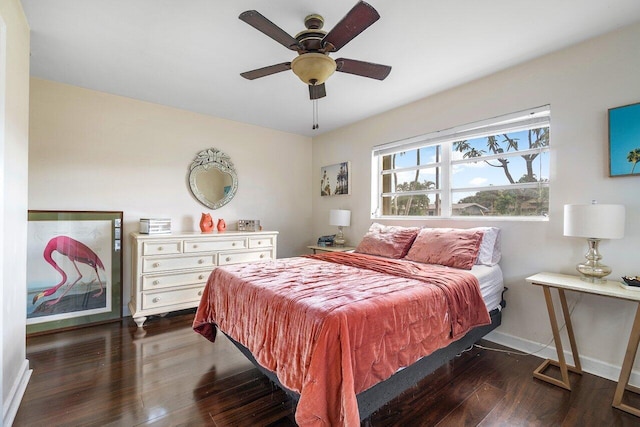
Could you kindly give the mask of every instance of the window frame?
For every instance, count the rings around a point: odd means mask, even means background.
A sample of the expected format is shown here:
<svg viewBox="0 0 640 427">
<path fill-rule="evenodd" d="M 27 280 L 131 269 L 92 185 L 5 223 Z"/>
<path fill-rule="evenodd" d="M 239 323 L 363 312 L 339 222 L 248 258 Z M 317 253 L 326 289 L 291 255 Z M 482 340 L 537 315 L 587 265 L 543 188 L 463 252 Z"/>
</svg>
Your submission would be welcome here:
<svg viewBox="0 0 640 427">
<path fill-rule="evenodd" d="M 462 220 L 505 220 L 548 221 L 548 215 L 493 216 L 489 215 L 453 215 L 453 194 L 463 192 L 477 192 L 489 190 L 509 190 L 533 188 L 550 188 L 550 178 L 544 181 L 475 187 L 452 187 L 453 166 L 508 157 L 518 157 L 528 154 L 548 154 L 550 167 L 550 145 L 551 112 L 550 104 L 534 108 L 447 129 L 375 146 L 371 150 L 371 219 L 378 220 L 388 219 L 399 220 L 445 219 Z M 540 128 L 549 128 L 549 143 L 545 146 L 501 153 L 452 160 L 453 142 Z M 386 215 L 382 214 L 385 197 L 419 195 L 432 195 L 440 193 L 440 215 Z M 401 172 L 407 172 L 440 167 L 440 188 L 399 192 L 398 191 L 384 192 L 383 180 L 385 175 Z M 439 161 L 393 169 L 384 169 L 383 158 L 388 155 L 440 145 Z"/>
</svg>

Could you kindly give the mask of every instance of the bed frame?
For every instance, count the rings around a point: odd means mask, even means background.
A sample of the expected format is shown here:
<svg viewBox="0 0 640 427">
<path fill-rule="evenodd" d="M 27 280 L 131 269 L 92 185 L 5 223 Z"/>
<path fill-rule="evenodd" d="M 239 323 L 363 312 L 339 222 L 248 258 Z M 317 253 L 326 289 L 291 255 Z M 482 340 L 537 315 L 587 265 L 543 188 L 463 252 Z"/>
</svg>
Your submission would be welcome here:
<svg viewBox="0 0 640 427">
<path fill-rule="evenodd" d="M 423 358 L 411 365 L 397 372 L 389 378 L 358 394 L 357 399 L 361 422 L 376 411 L 406 390 L 414 386 L 421 380 L 474 344 L 501 324 L 502 309 L 507 305 L 503 299 L 499 307 L 490 312 L 491 324 L 477 327 L 471 330 L 461 338 Z M 227 335 L 232 343 L 264 374 L 274 383 L 282 389 L 297 402 L 300 395 L 282 385 L 275 374 L 260 365 L 247 348 Z"/>
</svg>

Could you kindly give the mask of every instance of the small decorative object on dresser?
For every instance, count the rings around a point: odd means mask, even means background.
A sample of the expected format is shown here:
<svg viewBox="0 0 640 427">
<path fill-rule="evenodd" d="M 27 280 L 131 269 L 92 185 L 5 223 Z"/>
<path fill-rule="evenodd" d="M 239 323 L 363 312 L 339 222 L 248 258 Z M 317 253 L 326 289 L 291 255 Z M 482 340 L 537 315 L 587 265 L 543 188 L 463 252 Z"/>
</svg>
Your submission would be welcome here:
<svg viewBox="0 0 640 427">
<path fill-rule="evenodd" d="M 140 233 L 147 234 L 164 234 L 171 233 L 171 218 L 140 218 Z"/>
<path fill-rule="evenodd" d="M 258 231 L 262 229 L 260 225 L 260 220 L 238 220 L 238 231 Z"/>
<path fill-rule="evenodd" d="M 226 230 L 226 222 L 222 218 L 218 221 L 217 228 L 218 232 L 225 232 Z"/>
<path fill-rule="evenodd" d="M 205 233 L 209 233 L 213 231 L 215 227 L 214 221 L 209 213 L 202 213 L 202 214 L 199 225 L 202 232 Z"/>
<path fill-rule="evenodd" d="M 140 328 L 148 317 L 173 311 L 197 307 L 205 284 L 211 272 L 218 266 L 276 259 L 277 238 L 278 232 L 272 231 L 262 231 L 249 234 L 231 231 L 223 234 L 191 232 L 155 236 L 138 233 L 132 233 L 131 299 L 129 303 L 129 309 L 134 320 Z"/>
</svg>

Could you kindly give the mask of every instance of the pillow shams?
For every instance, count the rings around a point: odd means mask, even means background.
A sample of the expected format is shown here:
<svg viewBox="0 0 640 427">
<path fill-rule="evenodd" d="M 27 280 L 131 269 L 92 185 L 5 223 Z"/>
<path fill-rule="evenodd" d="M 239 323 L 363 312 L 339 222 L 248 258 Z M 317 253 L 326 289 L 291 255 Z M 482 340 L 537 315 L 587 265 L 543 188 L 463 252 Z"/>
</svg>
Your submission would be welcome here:
<svg viewBox="0 0 640 427">
<path fill-rule="evenodd" d="M 374 222 L 367 233 L 357 247 L 355 252 L 397 259 L 403 258 L 408 252 L 420 229 L 416 227 L 386 226 Z"/>
<path fill-rule="evenodd" d="M 420 231 L 409 251 L 404 259 L 412 261 L 431 264 L 438 264 L 451 267 L 470 270 L 476 261 L 483 236 L 483 232 L 478 230 L 454 229 L 431 229 L 425 228 Z"/>
<path fill-rule="evenodd" d="M 496 227 L 475 227 L 468 230 L 474 230 L 484 232 L 477 259 L 476 264 L 481 264 L 491 266 L 498 264 L 501 258 L 500 237 L 500 229 Z"/>
</svg>

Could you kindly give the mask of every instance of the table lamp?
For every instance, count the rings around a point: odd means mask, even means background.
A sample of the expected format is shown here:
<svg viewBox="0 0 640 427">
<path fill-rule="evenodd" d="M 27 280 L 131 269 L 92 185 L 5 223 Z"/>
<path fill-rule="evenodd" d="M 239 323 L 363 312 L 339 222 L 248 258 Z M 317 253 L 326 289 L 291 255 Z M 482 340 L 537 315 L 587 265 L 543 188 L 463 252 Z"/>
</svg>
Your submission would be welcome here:
<svg viewBox="0 0 640 427">
<path fill-rule="evenodd" d="M 588 238 L 588 251 L 585 255 L 586 261 L 578 264 L 576 268 L 581 274 L 581 280 L 593 283 L 605 283 L 604 277 L 611 273 L 611 268 L 600 263 L 602 257 L 597 249 L 601 239 L 619 239 L 624 237 L 625 215 L 625 209 L 623 205 L 607 204 L 598 204 L 594 201 L 590 204 L 570 204 L 564 206 L 564 236 Z"/>
<path fill-rule="evenodd" d="M 334 245 L 339 246 L 345 246 L 345 241 L 343 233 L 343 227 L 351 225 L 350 224 L 351 211 L 347 210 L 333 209 L 330 212 L 330 217 L 329 219 L 330 225 L 338 226 L 338 232 L 334 239 Z"/>
</svg>

